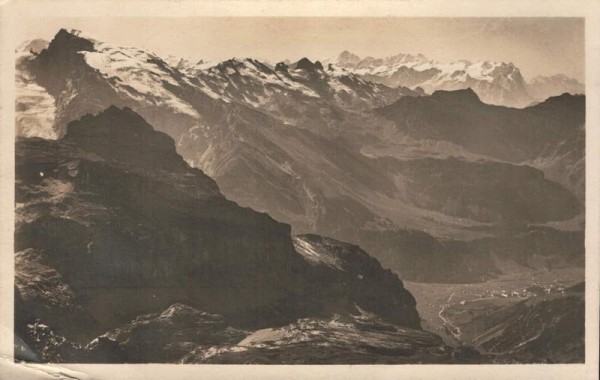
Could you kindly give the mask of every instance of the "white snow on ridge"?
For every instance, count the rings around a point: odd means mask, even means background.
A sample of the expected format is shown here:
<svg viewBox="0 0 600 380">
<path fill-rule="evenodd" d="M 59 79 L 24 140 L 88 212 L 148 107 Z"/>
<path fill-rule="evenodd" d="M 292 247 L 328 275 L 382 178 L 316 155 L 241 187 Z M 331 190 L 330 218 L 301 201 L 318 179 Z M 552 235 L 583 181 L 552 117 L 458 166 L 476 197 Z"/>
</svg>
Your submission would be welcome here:
<svg viewBox="0 0 600 380">
<path fill-rule="evenodd" d="M 56 139 L 60 136 L 54 128 L 54 123 L 56 110 L 55 99 L 42 87 L 36 84 L 33 80 L 22 73 L 18 73 L 16 79 L 16 118 L 17 134 L 26 137 L 38 137 L 48 139 Z"/>
<path fill-rule="evenodd" d="M 328 255 L 317 247 L 314 246 L 309 242 L 298 237 L 293 237 L 293 242 L 297 252 L 301 254 L 305 259 L 312 263 L 317 264 L 323 264 L 336 269 L 344 270 L 340 261 L 340 260 L 332 255 Z"/>
<path fill-rule="evenodd" d="M 341 79 L 345 77 L 362 86 L 368 87 L 374 94 L 381 94 L 381 85 L 374 83 L 365 81 L 364 79 L 359 76 L 355 75 L 353 71 L 350 71 L 346 69 L 332 64 L 325 70 L 331 79 L 329 82 L 329 86 L 336 92 L 340 92 L 344 91 L 350 94 L 355 94 L 355 91 L 353 89 L 341 82 Z"/>
<path fill-rule="evenodd" d="M 345 92 L 349 94 L 354 93 L 354 90 L 347 86 L 341 82 L 340 82 L 337 78 L 332 80 L 328 83 L 331 89 L 332 88 L 336 93 L 339 92 Z"/>
<path fill-rule="evenodd" d="M 277 73 L 269 69 L 265 71 L 260 68 L 256 62 L 250 59 L 243 60 L 231 60 L 232 65 L 236 67 L 225 67 L 228 76 L 238 74 L 242 76 L 242 82 L 248 79 L 256 83 L 263 85 L 267 84 L 282 87 L 288 90 L 299 92 L 308 97 L 318 98 L 320 96 L 314 90 L 298 82 L 294 77 L 297 73 L 291 73 L 291 79 L 282 73 Z M 207 70 L 205 74 L 213 78 L 224 79 L 221 71 L 215 66 Z M 231 81 L 232 86 L 236 87 L 235 81 Z"/>
<path fill-rule="evenodd" d="M 446 62 L 431 60 L 421 55 L 417 56 L 402 54 L 396 56 L 378 59 L 369 57 L 361 58 L 348 52 L 343 52 L 333 63 L 369 80 L 393 87 L 404 86 L 414 89 L 419 87 L 427 93 L 432 93 L 438 90 L 457 90 L 469 87 L 473 89 L 484 103 L 521 108 L 530 104 L 532 100 L 520 71 L 513 63 L 486 61 L 473 62 L 466 60 L 461 60 Z"/>
<path fill-rule="evenodd" d="M 462 60 L 450 62 L 441 62 L 434 60 L 430 60 L 421 55 L 415 56 L 407 54 L 401 54 L 396 56 L 380 59 L 366 58 L 357 63 L 346 64 L 345 62 L 334 61 L 336 65 L 339 65 L 359 75 L 391 76 L 395 73 L 404 68 L 411 69 L 420 72 L 432 69 L 438 70 L 440 72 L 428 82 L 435 83 L 450 81 L 459 82 L 465 82 L 468 76 L 473 79 L 492 83 L 495 78 L 494 73 L 496 69 L 504 67 L 509 71 L 517 69 L 511 64 L 487 61 L 479 62 L 474 63 L 466 60 Z"/>
<path fill-rule="evenodd" d="M 163 82 L 176 86 L 180 86 L 179 82 L 170 73 L 159 66 L 149 61 L 161 59 L 156 56 L 138 49 L 117 47 L 110 44 L 95 42 L 95 52 L 85 51 L 80 52 L 89 66 L 99 71 L 104 77 L 116 79 L 115 86 L 119 92 L 124 93 L 132 98 L 149 104 L 153 104 L 150 99 L 168 107 L 177 112 L 197 118 L 198 114 L 192 106 L 165 88 Z M 131 87 L 134 91 L 129 90 L 126 86 Z"/>
</svg>

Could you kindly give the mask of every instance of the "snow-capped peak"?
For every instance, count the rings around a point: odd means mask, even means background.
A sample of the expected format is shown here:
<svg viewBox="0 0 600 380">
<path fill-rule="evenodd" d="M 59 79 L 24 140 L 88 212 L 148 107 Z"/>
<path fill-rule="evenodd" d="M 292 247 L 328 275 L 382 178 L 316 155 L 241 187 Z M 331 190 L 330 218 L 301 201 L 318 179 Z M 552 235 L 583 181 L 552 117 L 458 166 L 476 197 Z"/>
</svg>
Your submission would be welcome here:
<svg viewBox="0 0 600 380">
<path fill-rule="evenodd" d="M 483 101 L 488 103 L 515 106 L 524 106 L 530 103 L 531 99 L 525 89 L 525 83 L 518 68 L 512 63 L 488 61 L 474 62 L 463 60 L 444 62 L 429 59 L 421 54 L 402 54 L 381 58 L 366 57 L 362 58 L 348 52 L 344 52 L 333 61 L 335 65 L 343 67 L 368 80 L 384 84 L 393 87 L 403 86 L 415 89 L 419 87 L 430 93 L 436 90 L 455 90 L 471 87 Z"/>
<path fill-rule="evenodd" d="M 174 74 L 174 70 L 164 61 L 156 55 L 139 49 L 120 47 L 106 43 L 95 41 L 94 46 L 94 51 L 84 51 L 80 52 L 84 57 L 87 64 L 97 70 L 110 81 L 117 90 L 138 101 L 154 103 L 161 103 L 177 112 L 194 117 L 198 116 L 196 110 L 188 103 L 179 98 L 165 87 L 165 84 L 177 87 L 181 84 Z"/>
<path fill-rule="evenodd" d="M 352 53 L 346 50 L 341 53 L 338 56 L 335 60 L 335 62 L 341 65 L 346 65 L 357 64 L 361 59 L 359 56 Z"/>
</svg>

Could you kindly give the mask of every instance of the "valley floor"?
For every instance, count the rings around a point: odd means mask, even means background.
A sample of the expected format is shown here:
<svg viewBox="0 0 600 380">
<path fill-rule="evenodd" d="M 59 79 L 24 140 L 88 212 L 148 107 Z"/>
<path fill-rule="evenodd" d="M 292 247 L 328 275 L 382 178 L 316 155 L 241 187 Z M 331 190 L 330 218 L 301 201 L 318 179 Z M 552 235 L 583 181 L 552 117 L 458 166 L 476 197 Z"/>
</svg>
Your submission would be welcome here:
<svg viewBox="0 0 600 380">
<path fill-rule="evenodd" d="M 417 299 L 417 309 L 422 319 L 423 328 L 440 336 L 447 345 L 457 347 L 465 345 L 476 347 L 482 354 L 500 354 L 485 348 L 487 340 L 495 338 L 511 327 L 509 321 L 514 320 L 528 320 L 532 330 L 536 324 L 531 322 L 532 314 L 529 310 L 534 306 L 554 300 L 568 298 L 572 293 L 572 287 L 583 282 L 585 275 L 583 267 L 547 270 L 526 270 L 497 278 L 486 282 L 466 284 L 448 284 L 405 282 L 405 286 Z M 514 344 L 514 348 L 519 348 L 536 339 L 536 335 L 548 325 L 539 314 L 544 314 L 538 312 L 535 317 L 540 326 L 540 331 L 523 334 L 521 341 Z M 577 289 L 582 300 L 583 289 Z M 552 318 L 560 318 L 561 314 Z"/>
</svg>

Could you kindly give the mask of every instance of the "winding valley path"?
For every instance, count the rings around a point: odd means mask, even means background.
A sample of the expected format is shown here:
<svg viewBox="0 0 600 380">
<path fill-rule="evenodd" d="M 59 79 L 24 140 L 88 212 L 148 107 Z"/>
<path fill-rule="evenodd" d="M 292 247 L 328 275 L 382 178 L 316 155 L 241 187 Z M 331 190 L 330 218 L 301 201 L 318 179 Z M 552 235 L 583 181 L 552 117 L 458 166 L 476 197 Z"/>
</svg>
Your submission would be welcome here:
<svg viewBox="0 0 600 380">
<path fill-rule="evenodd" d="M 443 305 L 438 314 L 439 318 L 442 320 L 443 324 L 449 333 L 461 344 L 461 332 L 460 328 L 456 326 L 449 320 L 444 317 L 443 314 L 446 309 L 451 306 L 451 301 L 455 293 L 456 292 L 452 292 L 449 297 Z"/>
</svg>

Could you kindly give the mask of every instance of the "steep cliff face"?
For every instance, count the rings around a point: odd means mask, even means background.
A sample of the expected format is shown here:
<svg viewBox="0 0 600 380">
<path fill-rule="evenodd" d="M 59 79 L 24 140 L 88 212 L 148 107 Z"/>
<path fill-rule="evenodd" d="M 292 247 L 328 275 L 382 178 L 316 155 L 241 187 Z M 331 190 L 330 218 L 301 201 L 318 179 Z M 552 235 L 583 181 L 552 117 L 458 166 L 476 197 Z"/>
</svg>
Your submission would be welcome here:
<svg viewBox="0 0 600 380">
<path fill-rule="evenodd" d="M 321 299 L 327 302 L 323 307 L 332 311 L 339 310 L 345 310 L 349 313 L 364 310 L 394 323 L 401 324 L 415 328 L 420 328 L 420 320 L 415 308 L 415 300 L 410 293 L 406 291 L 401 281 L 388 269 L 384 269 L 379 262 L 357 246 L 332 239 L 310 234 L 297 236 L 293 238 L 296 251 L 313 267 L 316 274 L 314 283 L 320 285 L 314 291 L 317 299 Z"/>
<path fill-rule="evenodd" d="M 349 311 L 356 303 L 399 325 L 420 328 L 414 301 L 399 279 L 363 253 L 344 258 L 354 269 L 350 272 L 321 264 L 316 266 L 298 253 L 290 234 L 290 226 L 276 222 L 266 214 L 240 207 L 223 196 L 215 182 L 201 171 L 188 166 L 176 152 L 174 140 L 156 131 L 131 109 L 111 107 L 96 116 L 85 116 L 69 125 L 62 140 L 22 139 L 17 140 L 16 173 L 17 224 L 15 234 L 18 269 L 17 274 L 19 324 L 24 330 L 37 319 L 45 320 L 60 335 L 82 343 L 108 329 L 134 319 L 137 315 L 164 310 L 167 306 L 180 302 L 210 313 L 220 313 L 231 325 L 252 328 L 280 325 L 304 316 L 325 316 Z M 330 279 L 352 277 L 360 269 L 368 279 L 361 288 L 356 282 L 339 284 Z M 35 289 L 60 289 L 49 298 Z M 393 285 L 384 294 L 385 282 Z M 368 293 L 379 301 L 366 299 Z M 31 282 L 40 284 L 32 289 Z"/>
</svg>

